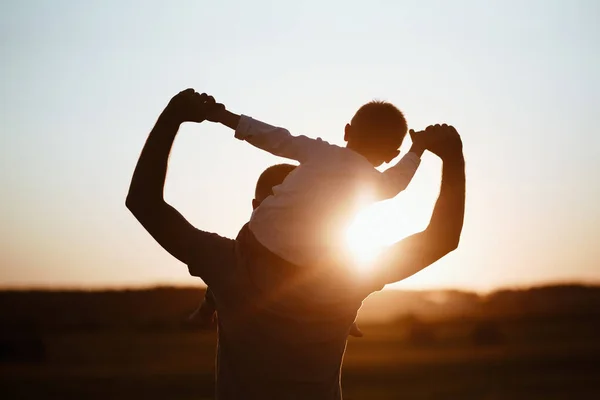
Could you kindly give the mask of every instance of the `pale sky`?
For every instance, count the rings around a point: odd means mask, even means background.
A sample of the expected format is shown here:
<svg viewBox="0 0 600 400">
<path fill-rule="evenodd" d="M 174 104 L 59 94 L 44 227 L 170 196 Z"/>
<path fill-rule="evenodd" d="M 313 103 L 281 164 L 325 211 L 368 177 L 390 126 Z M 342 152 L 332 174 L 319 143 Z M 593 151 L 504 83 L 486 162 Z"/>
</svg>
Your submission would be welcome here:
<svg viewBox="0 0 600 400">
<path fill-rule="evenodd" d="M 360 105 L 374 98 L 390 100 L 406 113 L 410 128 L 421 129 L 432 123 L 452 123 L 462 135 L 467 166 L 467 206 L 460 249 L 398 287 L 415 288 L 453 287 L 479 290 L 560 281 L 600 282 L 600 136 L 597 124 L 600 102 L 600 1 L 175 1 L 20 1 L 0 2 L 0 255 L 0 286 L 108 287 L 165 284 L 201 284 L 154 242 L 123 205 L 138 154 L 158 114 L 173 95 L 189 86 L 212 94 L 231 109 L 307 135 L 343 145 L 343 127 Z M 208 122 L 181 128 L 171 158 L 165 197 L 197 227 L 232 237 L 249 217 L 255 180 L 266 166 L 284 161 L 234 139 L 231 130 Z M 426 154 L 410 188 L 395 199 L 374 207 L 372 223 L 380 227 L 383 241 L 397 240 L 426 226 L 439 188 L 440 161 Z"/>
</svg>

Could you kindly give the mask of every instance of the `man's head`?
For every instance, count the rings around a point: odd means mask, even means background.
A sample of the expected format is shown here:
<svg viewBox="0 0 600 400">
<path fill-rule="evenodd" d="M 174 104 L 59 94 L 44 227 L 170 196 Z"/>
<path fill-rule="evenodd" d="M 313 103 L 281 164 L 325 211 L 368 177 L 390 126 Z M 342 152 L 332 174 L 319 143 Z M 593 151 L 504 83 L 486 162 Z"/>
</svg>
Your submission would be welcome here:
<svg viewBox="0 0 600 400">
<path fill-rule="evenodd" d="M 392 104 L 384 101 L 372 101 L 359 108 L 349 124 L 346 125 L 344 138 L 347 142 L 347 147 L 357 152 L 367 158 L 374 166 L 378 166 L 385 162 L 389 162 L 399 155 L 399 148 L 407 132 L 407 123 L 402 112 Z"/>
<path fill-rule="evenodd" d="M 290 172 L 295 169 L 295 165 L 285 164 L 277 164 L 279 165 L 274 165 L 268 168 L 259 176 L 255 191 L 255 197 L 252 202 L 253 209 L 256 209 L 268 196 L 273 195 L 273 187 L 281 184 Z"/>
</svg>

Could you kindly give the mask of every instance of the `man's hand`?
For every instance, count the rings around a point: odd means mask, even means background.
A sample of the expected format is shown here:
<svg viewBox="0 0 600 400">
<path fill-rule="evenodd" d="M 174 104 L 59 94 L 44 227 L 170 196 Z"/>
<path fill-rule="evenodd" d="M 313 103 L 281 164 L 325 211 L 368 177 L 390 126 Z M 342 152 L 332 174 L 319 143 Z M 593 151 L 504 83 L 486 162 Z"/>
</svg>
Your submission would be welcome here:
<svg viewBox="0 0 600 400">
<path fill-rule="evenodd" d="M 195 122 L 200 123 L 209 118 L 214 112 L 216 105 L 214 98 L 204 93 L 200 94 L 190 88 L 179 93 L 173 97 L 163 112 L 162 117 L 167 120 L 179 124 L 186 122 Z"/>
<path fill-rule="evenodd" d="M 411 129 L 409 133 L 413 142 L 413 146 L 418 146 L 430 151 L 444 160 L 449 156 L 461 154 L 462 150 L 462 142 L 460 136 L 455 128 L 446 124 L 438 124 L 434 125 L 430 125 L 423 131 L 416 132 Z"/>
</svg>

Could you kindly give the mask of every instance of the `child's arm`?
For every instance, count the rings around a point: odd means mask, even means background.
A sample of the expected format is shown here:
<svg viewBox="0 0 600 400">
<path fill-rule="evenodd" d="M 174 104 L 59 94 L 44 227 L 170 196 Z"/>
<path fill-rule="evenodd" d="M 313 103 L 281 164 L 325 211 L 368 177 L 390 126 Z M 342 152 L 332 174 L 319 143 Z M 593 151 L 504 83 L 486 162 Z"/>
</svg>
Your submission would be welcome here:
<svg viewBox="0 0 600 400">
<path fill-rule="evenodd" d="M 425 148 L 418 135 L 413 135 L 411 130 L 411 137 L 413 141 L 411 148 L 407 154 L 401 158 L 397 164 L 383 172 L 381 176 L 379 191 L 381 200 L 394 197 L 406 188 L 414 176 L 418 167 L 420 164 L 420 160 Z"/>
<path fill-rule="evenodd" d="M 287 129 L 276 127 L 254 119 L 244 115 L 238 115 L 224 109 L 215 118 L 215 122 L 219 122 L 235 131 L 235 137 L 241 140 L 245 140 L 256 147 L 278 156 L 296 160 L 300 162 L 304 162 L 310 157 L 314 156 L 322 149 L 326 148 L 330 144 L 320 139 L 314 139 L 304 136 L 293 136 Z"/>
</svg>

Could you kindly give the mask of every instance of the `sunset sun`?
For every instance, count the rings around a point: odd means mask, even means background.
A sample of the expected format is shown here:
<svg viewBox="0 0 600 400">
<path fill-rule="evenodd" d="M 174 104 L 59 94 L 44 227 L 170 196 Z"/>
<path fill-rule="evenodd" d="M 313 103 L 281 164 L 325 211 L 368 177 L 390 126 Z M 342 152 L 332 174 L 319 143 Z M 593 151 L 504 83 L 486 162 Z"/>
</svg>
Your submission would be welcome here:
<svg viewBox="0 0 600 400">
<path fill-rule="evenodd" d="M 349 253 L 353 260 L 356 267 L 361 271 L 368 271 L 373 265 L 373 263 L 384 247 L 394 242 L 397 236 L 397 227 L 386 223 L 386 208 L 380 202 L 361 211 L 356 217 L 346 232 L 346 243 Z"/>
<path fill-rule="evenodd" d="M 375 231 L 371 228 L 373 227 L 372 221 L 365 217 L 359 216 L 348 229 L 346 233 L 346 243 L 350 254 L 353 258 L 357 266 L 362 270 L 369 269 L 375 259 L 380 252 L 383 245 Z"/>
<path fill-rule="evenodd" d="M 413 196 L 409 198 L 378 202 L 367 207 L 360 211 L 347 229 L 345 237 L 345 245 L 356 269 L 361 272 L 366 272 L 371 270 L 377 258 L 386 247 L 422 229 L 422 220 L 427 217 L 427 211 L 426 202 L 420 201 L 418 196 Z M 409 205 L 414 211 L 409 214 L 404 212 Z"/>
</svg>

